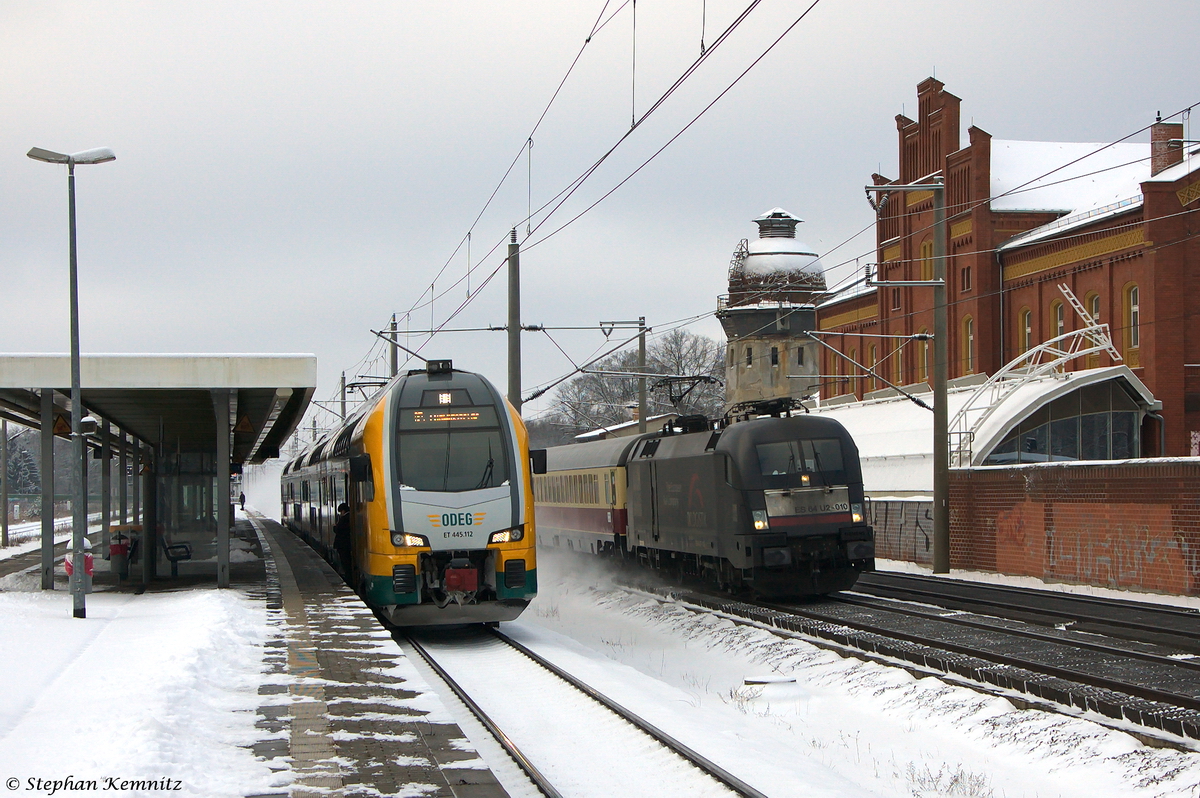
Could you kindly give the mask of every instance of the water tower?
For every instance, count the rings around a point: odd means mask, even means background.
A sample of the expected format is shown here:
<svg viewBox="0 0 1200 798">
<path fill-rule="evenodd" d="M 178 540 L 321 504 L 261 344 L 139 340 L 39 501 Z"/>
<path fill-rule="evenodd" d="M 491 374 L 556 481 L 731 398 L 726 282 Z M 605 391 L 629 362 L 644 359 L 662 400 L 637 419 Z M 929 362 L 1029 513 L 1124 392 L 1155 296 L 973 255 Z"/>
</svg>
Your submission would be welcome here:
<svg viewBox="0 0 1200 798">
<path fill-rule="evenodd" d="M 796 227 L 802 220 L 778 207 L 758 218 L 759 238 L 750 241 L 742 240 L 734 254 L 729 271 L 729 294 L 718 298 L 718 315 L 728 339 L 726 374 L 726 406 L 748 401 L 806 396 L 818 389 L 818 345 L 805 335 L 815 325 L 815 296 L 825 291 L 826 283 L 822 267 L 814 248 L 796 239 Z"/>
</svg>

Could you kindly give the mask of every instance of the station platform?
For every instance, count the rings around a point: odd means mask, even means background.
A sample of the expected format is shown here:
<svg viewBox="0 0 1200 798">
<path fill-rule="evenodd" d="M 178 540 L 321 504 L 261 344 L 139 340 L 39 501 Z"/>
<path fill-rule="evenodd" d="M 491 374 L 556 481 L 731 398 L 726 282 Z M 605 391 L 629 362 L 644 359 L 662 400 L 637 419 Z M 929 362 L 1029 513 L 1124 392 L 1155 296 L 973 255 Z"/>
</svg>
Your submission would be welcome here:
<svg viewBox="0 0 1200 798">
<path fill-rule="evenodd" d="M 71 632 L 110 624 L 110 630 L 136 623 L 131 616 L 161 614 L 161 607 L 191 607 L 184 603 L 164 604 L 158 599 L 238 592 L 266 611 L 250 612 L 266 625 L 260 665 L 249 659 L 247 675 L 258 682 L 258 701 L 251 695 L 247 709 L 257 703 L 256 742 L 239 742 L 278 776 L 279 788 L 239 790 L 245 798 L 310 798 L 334 796 L 420 795 L 447 798 L 507 798 L 506 791 L 373 613 L 330 566 L 296 536 L 273 520 L 238 512 L 231 528 L 230 591 L 217 591 L 213 583 L 217 565 L 213 552 L 198 549 L 196 559 L 179 562 L 175 577 L 167 567 L 143 584 L 140 563 L 132 565 L 130 578 L 119 580 L 106 561 L 96 555 L 88 621 L 69 620 Z M 68 598 L 68 583 L 61 560 L 68 543 L 55 544 L 54 595 L 39 589 L 40 551 L 34 550 L 0 559 L 0 588 L 40 599 Z M 184 752 L 159 749 L 149 756 L 160 757 L 172 776 L 189 776 L 177 763 Z M 87 757 L 68 758 L 73 772 L 88 772 Z M 132 609 L 114 621 L 113 602 Z M 99 553 L 100 532 L 88 535 Z M 223 768 L 219 758 L 205 766 Z M 30 605 L 19 603 L 14 606 L 25 613 Z M 203 784 L 193 773 L 188 783 Z M 4 731 L 4 713 L 0 712 L 0 732 Z M 110 642 L 90 646 L 102 651 Z M 36 645 L 36 634 L 23 645 Z M 71 662 L 66 657 L 51 669 Z M 163 617 L 161 624 L 180 623 Z M 70 606 L 59 603 L 61 614 Z"/>
<path fill-rule="evenodd" d="M 289 674 L 288 684 L 268 684 L 259 690 L 268 699 L 260 709 L 259 727 L 270 737 L 253 748 L 263 757 L 290 757 L 295 779 L 287 795 L 296 798 L 312 796 L 417 794 L 461 798 L 500 798 L 508 795 L 455 723 L 431 720 L 432 715 L 421 707 L 421 691 L 411 689 L 403 675 L 412 669 L 396 666 L 405 655 L 369 609 L 332 568 L 296 536 L 275 521 L 254 516 L 236 521 L 235 536 L 259 541 L 262 548 L 268 607 L 279 613 L 283 635 L 267 652 L 268 671 Z"/>
</svg>

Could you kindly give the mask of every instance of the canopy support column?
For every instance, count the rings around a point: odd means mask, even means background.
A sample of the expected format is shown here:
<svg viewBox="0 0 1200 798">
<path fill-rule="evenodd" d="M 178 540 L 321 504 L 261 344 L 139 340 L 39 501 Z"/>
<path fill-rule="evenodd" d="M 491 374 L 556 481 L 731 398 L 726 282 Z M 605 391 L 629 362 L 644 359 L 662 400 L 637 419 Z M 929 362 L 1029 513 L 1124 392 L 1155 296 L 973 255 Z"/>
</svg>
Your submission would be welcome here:
<svg viewBox="0 0 1200 798">
<path fill-rule="evenodd" d="M 53 455 L 54 435 L 54 389 L 44 388 L 40 390 L 41 448 L 41 590 L 54 590 L 53 556 L 54 520 L 54 459 Z"/>
<path fill-rule="evenodd" d="M 216 491 L 217 513 L 217 588 L 228 588 L 230 584 L 230 535 L 231 517 L 230 462 L 230 440 L 231 436 L 230 391 L 227 389 L 211 390 L 215 418 L 216 436 Z"/>
</svg>

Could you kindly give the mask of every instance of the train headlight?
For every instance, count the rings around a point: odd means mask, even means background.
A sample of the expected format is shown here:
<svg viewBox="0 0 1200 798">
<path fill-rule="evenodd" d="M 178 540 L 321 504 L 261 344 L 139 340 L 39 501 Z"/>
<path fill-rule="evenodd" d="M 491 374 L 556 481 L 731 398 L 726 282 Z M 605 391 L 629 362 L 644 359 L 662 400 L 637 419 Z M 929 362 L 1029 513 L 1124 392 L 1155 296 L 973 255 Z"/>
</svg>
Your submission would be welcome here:
<svg viewBox="0 0 1200 798">
<path fill-rule="evenodd" d="M 810 475 L 804 473 L 801 477 L 802 485 L 805 486 L 809 486 L 811 480 Z"/>
<path fill-rule="evenodd" d="M 523 539 L 523 527 L 517 527 L 508 530 L 504 530 L 492 533 L 489 538 L 489 544 L 516 542 Z"/>
<path fill-rule="evenodd" d="M 855 523 L 863 523 L 863 506 L 860 502 L 851 504 L 852 520 Z"/>
<path fill-rule="evenodd" d="M 393 545 L 397 547 L 427 547 L 430 545 L 426 537 L 407 533 L 393 532 L 391 537 Z"/>
<path fill-rule="evenodd" d="M 752 515 L 753 523 L 755 530 L 760 531 L 768 529 L 769 525 L 768 516 L 766 510 L 753 510 Z"/>
</svg>

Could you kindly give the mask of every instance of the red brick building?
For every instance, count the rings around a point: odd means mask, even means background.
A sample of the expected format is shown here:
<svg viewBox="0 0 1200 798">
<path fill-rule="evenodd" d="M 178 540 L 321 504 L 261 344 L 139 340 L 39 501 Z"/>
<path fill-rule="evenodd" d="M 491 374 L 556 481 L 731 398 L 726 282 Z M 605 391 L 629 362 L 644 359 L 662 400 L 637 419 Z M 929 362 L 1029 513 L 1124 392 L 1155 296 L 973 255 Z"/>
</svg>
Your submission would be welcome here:
<svg viewBox="0 0 1200 798">
<path fill-rule="evenodd" d="M 875 185 L 910 183 L 938 175 L 945 179 L 950 378 L 993 373 L 1022 352 L 1059 335 L 1085 326 L 1057 287 L 1065 283 L 1091 313 L 1109 325 L 1114 345 L 1127 364 L 1163 404 L 1162 422 L 1147 417 L 1141 437 L 1143 454 L 1200 455 L 1200 197 L 1200 154 L 1190 155 L 1194 145 L 1182 145 L 1183 125 L 1161 121 L 1151 126 L 1151 143 L 1090 144 L 999 140 L 973 125 L 960 140 L 959 100 L 932 77 L 919 85 L 917 120 L 897 116 L 899 174 L 895 178 L 873 175 Z M 933 330 L 932 289 L 925 287 L 883 287 L 827 302 L 818 308 L 818 330 L 845 333 L 825 340 L 900 386 L 931 381 L 932 346 L 926 341 L 871 337 L 877 335 L 910 335 Z M 877 228 L 878 280 L 929 280 L 933 271 L 933 196 L 931 192 L 892 193 L 881 207 Z M 847 376 L 824 384 L 824 397 L 853 393 L 861 397 L 883 386 L 825 351 L 821 374 Z M 1094 355 L 1067 366 L 1079 370 L 1114 365 L 1108 355 Z M 1167 450 L 1158 452 L 1161 432 Z"/>
</svg>

